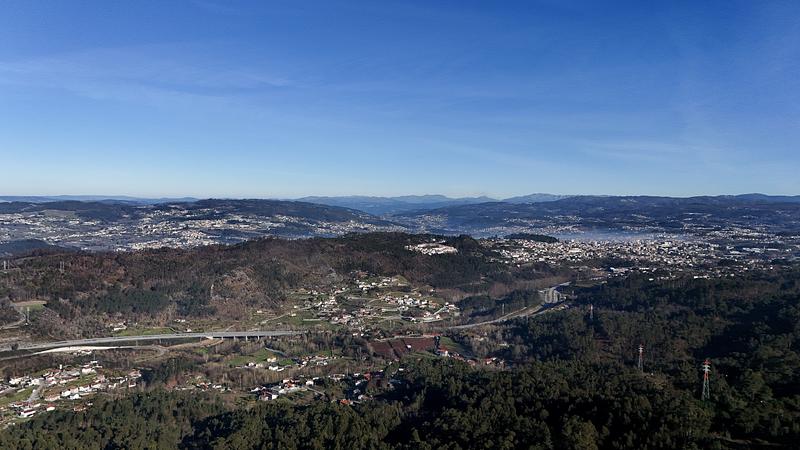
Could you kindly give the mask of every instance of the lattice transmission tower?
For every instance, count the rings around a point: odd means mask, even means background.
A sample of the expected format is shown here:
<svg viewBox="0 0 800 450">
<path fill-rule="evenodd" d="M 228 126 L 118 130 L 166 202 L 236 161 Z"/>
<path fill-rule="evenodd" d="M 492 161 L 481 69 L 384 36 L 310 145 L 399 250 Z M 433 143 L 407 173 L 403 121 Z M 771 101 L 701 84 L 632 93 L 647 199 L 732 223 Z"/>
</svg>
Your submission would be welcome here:
<svg viewBox="0 0 800 450">
<path fill-rule="evenodd" d="M 705 359 L 702 365 L 703 377 L 703 381 L 701 397 L 702 400 L 705 401 L 710 399 L 710 384 L 709 386 L 710 370 L 711 364 L 709 359 Z"/>
<path fill-rule="evenodd" d="M 643 352 L 644 348 L 643 344 L 640 344 L 638 348 L 638 360 L 637 367 L 640 372 L 643 372 Z"/>
</svg>

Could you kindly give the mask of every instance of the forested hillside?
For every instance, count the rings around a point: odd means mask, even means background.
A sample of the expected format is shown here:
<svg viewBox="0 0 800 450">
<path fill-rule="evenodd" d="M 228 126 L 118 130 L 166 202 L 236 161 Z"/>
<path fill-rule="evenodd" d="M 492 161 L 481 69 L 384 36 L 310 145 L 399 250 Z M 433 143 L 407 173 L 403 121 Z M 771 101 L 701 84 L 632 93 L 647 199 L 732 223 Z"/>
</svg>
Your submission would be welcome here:
<svg viewBox="0 0 800 450">
<path fill-rule="evenodd" d="M 758 439 L 788 445 L 800 436 L 800 269 L 784 268 L 725 279 L 680 279 L 656 280 L 643 276 L 628 277 L 579 291 L 577 303 L 582 306 L 561 314 L 547 316 L 535 321 L 519 322 L 504 330 L 497 340 L 510 343 L 509 347 L 496 349 L 494 354 L 504 355 L 517 361 L 580 361 L 588 363 L 610 363 L 631 367 L 636 367 L 638 345 L 644 346 L 644 370 L 648 379 L 657 384 L 666 383 L 696 398 L 700 391 L 700 364 L 707 357 L 712 362 L 711 399 L 706 406 L 711 418 L 711 429 L 721 434 L 747 440 Z M 594 305 L 594 318 L 589 320 L 588 304 Z"/>
<path fill-rule="evenodd" d="M 345 237 L 290 240 L 270 238 L 229 246 L 209 246 L 189 250 L 167 249 L 117 253 L 42 251 L 10 261 L 13 268 L 0 274 L 0 297 L 15 301 L 37 299 L 48 301 L 45 317 L 49 314 L 49 323 L 87 317 L 123 314 L 128 319 L 157 317 L 167 312 L 176 317 L 221 315 L 229 318 L 241 312 L 242 305 L 268 309 L 280 306 L 288 290 L 302 286 L 318 288 L 340 282 L 355 271 L 389 276 L 400 275 L 414 284 L 472 294 L 487 292 L 491 286 L 507 286 L 509 290 L 517 283 L 550 273 L 552 269 L 542 267 L 540 271 L 522 270 L 493 261 L 493 254 L 474 239 L 465 236 L 448 238 L 397 233 L 351 234 Z M 408 250 L 406 246 L 432 240 L 442 241 L 458 249 L 456 254 L 428 255 Z"/>
<path fill-rule="evenodd" d="M 284 448 L 489 449 L 503 448 L 566 449 L 754 449 L 793 448 L 800 437 L 800 268 L 787 267 L 730 279 L 653 279 L 635 276 L 577 290 L 574 308 L 488 330 L 479 338 L 462 336 L 462 343 L 478 355 L 506 357 L 510 365 L 502 370 L 476 367 L 451 359 L 413 354 L 385 368 L 384 378 L 365 387 L 371 398 L 349 405 L 319 401 L 303 404 L 280 400 L 248 406 L 224 405 L 210 397 L 154 390 L 117 400 L 102 400 L 83 413 L 48 413 L 0 434 L 1 448 L 205 448 L 228 449 Z M 710 399 L 700 400 L 701 360 L 712 360 Z M 645 346 L 644 371 L 636 368 L 636 349 L 640 343 Z M 588 317 L 586 305 L 594 304 L 594 317 Z"/>
<path fill-rule="evenodd" d="M 0 434 L 0 445 L 23 450 L 45 448 L 81 449 L 124 448 L 171 448 L 179 444 L 184 448 L 247 449 L 272 448 L 402 449 L 457 448 L 512 449 L 518 448 L 565 449 L 616 448 L 701 448 L 708 443 L 709 413 L 687 393 L 660 386 L 629 370 L 608 366 L 573 363 L 537 363 L 514 372 L 479 372 L 460 362 L 452 361 L 418 361 L 396 376 L 396 388 L 385 393 L 379 401 L 350 406 L 327 403 L 299 406 L 283 402 L 260 404 L 249 410 L 238 409 L 215 415 L 220 407 L 207 398 L 156 392 L 98 404 L 81 414 L 59 413 L 44 416 Z"/>
</svg>

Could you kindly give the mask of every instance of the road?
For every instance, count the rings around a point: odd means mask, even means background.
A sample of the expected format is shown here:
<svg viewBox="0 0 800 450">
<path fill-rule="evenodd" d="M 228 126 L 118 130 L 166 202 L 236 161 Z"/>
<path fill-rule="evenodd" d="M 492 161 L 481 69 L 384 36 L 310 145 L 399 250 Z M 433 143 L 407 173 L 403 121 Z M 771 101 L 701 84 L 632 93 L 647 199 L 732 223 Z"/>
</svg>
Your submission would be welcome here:
<svg viewBox="0 0 800 450">
<path fill-rule="evenodd" d="M 25 312 L 20 308 L 15 307 L 15 309 L 20 316 L 18 320 L 12 323 L 0 326 L 0 330 L 6 330 L 16 328 L 22 325 L 26 322 L 27 318 Z"/>
<path fill-rule="evenodd" d="M 452 329 L 465 329 L 497 323 L 520 317 L 531 316 L 535 316 L 550 311 L 549 307 L 545 308 L 541 304 L 534 307 L 526 307 L 495 319 L 476 323 L 446 327 Z"/>
<path fill-rule="evenodd" d="M 312 308 L 314 306 L 308 306 L 306 307 L 305 307 L 290 311 L 278 316 L 266 319 L 259 322 L 261 324 L 265 324 L 270 321 L 276 320 L 290 315 L 299 311 L 306 311 Z"/>
<path fill-rule="evenodd" d="M 16 328 L 26 323 L 27 319 L 25 309 L 28 309 L 32 306 L 40 306 L 46 304 L 46 301 L 34 300 L 29 301 L 24 301 L 15 303 L 11 303 L 12 307 L 17 311 L 20 317 L 18 320 L 12 323 L 0 326 L 0 330 L 6 330 Z"/>
<path fill-rule="evenodd" d="M 0 326 L 0 330 L 6 330 L 16 328 L 24 324 L 26 320 L 26 317 L 24 313 L 20 311 L 18 311 L 20 315 L 20 318 L 16 321 L 12 323 Z"/>
<path fill-rule="evenodd" d="M 224 331 L 197 333 L 179 333 L 148 335 L 103 337 L 61 341 L 34 343 L 19 343 L 18 350 L 39 350 L 52 348 L 88 346 L 102 344 L 114 344 L 128 342 L 146 341 L 177 340 L 183 339 L 256 338 L 293 335 L 303 333 L 299 331 L 272 330 L 274 331 Z M 534 316 L 547 313 L 560 303 L 552 303 L 545 305 L 539 305 L 520 309 L 495 319 L 477 323 L 446 327 L 452 329 L 466 329 L 510 320 L 517 317 Z M 551 291 L 550 296 L 559 287 L 569 285 L 569 283 L 563 283 L 544 290 Z M 0 352 L 12 350 L 10 346 L 0 347 Z"/>
<path fill-rule="evenodd" d="M 495 319 L 482 322 L 448 327 L 450 329 L 466 329 L 505 321 L 520 317 L 534 317 L 551 311 L 554 307 L 564 303 L 557 300 L 561 298 L 557 291 L 559 287 L 569 286 L 570 282 L 565 282 L 541 291 L 546 304 L 530 307 L 526 307 L 510 313 Z"/>
<path fill-rule="evenodd" d="M 20 343 L 18 349 L 23 350 L 33 350 L 62 347 L 69 347 L 88 346 L 102 344 L 113 344 L 127 342 L 169 340 L 189 339 L 240 338 L 255 338 L 285 336 L 303 333 L 298 331 L 282 331 L 230 331 L 195 333 L 181 333 L 133 336 L 120 336 L 80 339 L 74 340 L 32 343 Z M 10 351 L 11 347 L 0 347 L 0 351 Z"/>
<path fill-rule="evenodd" d="M 47 382 L 43 379 L 41 379 L 41 383 L 32 391 L 30 395 L 26 401 L 30 404 L 36 402 L 41 396 L 42 391 L 47 387 Z"/>
<path fill-rule="evenodd" d="M 542 290 L 539 291 L 539 292 L 543 299 L 544 304 L 555 304 L 563 302 L 562 295 L 558 292 L 557 288 L 569 286 L 572 282 L 565 282 Z"/>
</svg>

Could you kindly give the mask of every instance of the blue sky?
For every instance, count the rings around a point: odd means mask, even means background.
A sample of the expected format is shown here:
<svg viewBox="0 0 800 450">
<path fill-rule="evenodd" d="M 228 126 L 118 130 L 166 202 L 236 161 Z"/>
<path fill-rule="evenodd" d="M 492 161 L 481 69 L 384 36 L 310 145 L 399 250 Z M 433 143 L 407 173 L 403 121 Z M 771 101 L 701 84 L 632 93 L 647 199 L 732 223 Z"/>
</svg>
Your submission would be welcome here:
<svg viewBox="0 0 800 450">
<path fill-rule="evenodd" d="M 800 2 L 711 1 L 707 2 L 426 1 L 140 1 L 136 2 L 5 0 L 0 15 L 0 193 L 8 195 L 94 194 L 151 196 L 282 197 L 361 194 L 376 195 L 425 194 L 512 196 L 534 192 L 687 195 L 756 192 L 800 195 Z"/>
</svg>

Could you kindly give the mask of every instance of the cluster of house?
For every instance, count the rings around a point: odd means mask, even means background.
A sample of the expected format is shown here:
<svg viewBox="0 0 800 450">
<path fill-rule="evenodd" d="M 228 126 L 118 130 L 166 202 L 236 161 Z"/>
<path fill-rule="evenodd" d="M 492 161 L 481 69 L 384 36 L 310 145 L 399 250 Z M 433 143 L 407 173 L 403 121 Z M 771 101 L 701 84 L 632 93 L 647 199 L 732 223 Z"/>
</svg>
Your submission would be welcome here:
<svg viewBox="0 0 800 450">
<path fill-rule="evenodd" d="M 231 390 L 228 386 L 221 384 L 208 382 L 208 381 L 197 380 L 194 382 L 187 386 L 176 388 L 178 390 L 191 390 L 212 391 L 227 392 Z"/>
<path fill-rule="evenodd" d="M 278 358 L 273 356 L 268 358 L 263 362 L 249 362 L 241 368 L 256 369 L 266 369 L 272 371 L 280 372 L 292 367 L 301 368 L 312 366 L 327 366 L 329 362 L 338 358 L 335 356 L 330 356 L 315 355 L 299 358 L 292 358 L 292 366 L 278 363 Z"/>
<path fill-rule="evenodd" d="M 0 394 L 28 394 L 27 399 L 10 403 L 5 406 L 0 406 L 0 412 L 4 412 L 9 409 L 17 411 L 20 418 L 27 418 L 32 416 L 43 409 L 51 412 L 55 407 L 55 403 L 62 401 L 72 401 L 71 405 L 99 391 L 136 387 L 138 380 L 142 374 L 135 369 L 119 376 L 109 376 L 101 372 L 103 368 L 97 361 L 91 361 L 77 367 L 59 365 L 57 369 L 49 369 L 35 376 L 28 375 L 10 378 L 6 384 L 0 384 Z"/>
<path fill-rule="evenodd" d="M 117 322 L 111 323 L 107 325 L 110 329 L 111 327 L 112 332 L 116 332 L 125 330 L 128 328 L 127 325 L 124 321 L 120 321 L 122 322 Z"/>
<path fill-rule="evenodd" d="M 264 369 L 266 368 L 273 371 L 282 371 L 286 368 L 277 364 L 277 357 L 268 357 L 265 362 L 249 362 L 242 368 L 255 369 Z"/>
<path fill-rule="evenodd" d="M 346 325 L 352 328 L 363 328 L 363 322 L 362 318 L 356 316 L 360 315 L 364 318 L 365 314 L 357 312 L 353 313 L 342 312 L 336 315 L 332 315 L 328 321 L 332 324 L 337 324 Z"/>
<path fill-rule="evenodd" d="M 624 260 L 635 266 L 640 270 L 662 267 L 678 268 L 686 270 L 722 259 L 736 260 L 742 258 L 732 247 L 699 240 L 684 240 L 656 239 L 617 241 L 563 241 L 555 243 L 546 243 L 527 240 L 509 240 L 499 239 L 493 241 L 492 246 L 497 249 L 505 260 L 513 264 L 540 262 L 551 264 L 571 264 L 602 260 Z M 625 268 L 609 267 L 612 275 L 624 272 Z"/>
<path fill-rule="evenodd" d="M 253 389 L 250 392 L 258 396 L 259 400 L 264 401 L 277 399 L 279 396 L 307 389 L 313 387 L 319 377 L 315 377 L 311 379 L 285 379 L 278 383 L 270 386 L 260 386 Z"/>
<path fill-rule="evenodd" d="M 341 324 L 356 327 L 362 326 L 360 322 L 354 315 L 346 312 L 337 302 L 336 295 L 347 292 L 346 288 L 340 288 L 331 293 L 324 293 L 314 290 L 308 291 L 310 295 L 315 297 L 317 301 L 307 301 L 304 309 L 312 309 L 316 311 L 318 318 L 308 320 L 326 320 L 333 324 Z M 290 316 L 295 316 L 297 313 L 291 313 Z M 294 309 L 300 309 L 297 305 Z"/>
<path fill-rule="evenodd" d="M 445 358 L 451 358 L 466 362 L 471 366 L 485 366 L 497 368 L 505 368 L 506 364 L 504 359 L 496 357 L 489 357 L 476 359 L 468 358 L 456 352 L 449 349 L 442 345 L 438 345 L 434 351 L 435 355 Z"/>
<path fill-rule="evenodd" d="M 359 220 L 325 221 L 310 220 L 293 216 L 238 213 L 227 211 L 223 213 L 215 208 L 182 208 L 174 204 L 169 209 L 141 209 L 138 219 L 121 222 L 111 222 L 72 215 L 37 211 L 5 214 L 0 222 L 0 241 L 10 241 L 34 238 L 88 250 L 114 250 L 121 251 L 168 247 L 179 247 L 186 248 L 214 244 L 238 242 L 268 234 L 281 234 L 311 236 L 342 235 L 355 232 L 404 231 L 404 226 L 372 223 Z M 294 229 L 308 230 L 301 233 L 290 231 Z"/>
<path fill-rule="evenodd" d="M 624 260 L 637 271 L 652 272 L 662 268 L 669 268 L 675 271 L 692 271 L 699 267 L 708 270 L 708 265 L 724 260 L 731 262 L 720 269 L 714 269 L 714 276 L 747 269 L 755 264 L 761 265 L 770 264 L 773 259 L 791 259 L 793 253 L 800 249 L 787 245 L 777 245 L 775 236 L 747 234 L 741 230 L 742 235 L 734 235 L 726 232 L 710 241 L 712 234 L 708 234 L 706 239 L 697 237 L 681 239 L 659 235 L 649 239 L 590 241 L 575 240 L 547 243 L 525 240 L 492 239 L 488 241 L 490 247 L 498 251 L 506 262 L 519 265 L 527 263 L 540 262 L 551 264 L 571 264 L 602 260 Z M 623 267 L 607 267 L 611 275 L 623 274 L 630 269 Z M 749 244 L 736 244 L 737 240 Z"/>
<path fill-rule="evenodd" d="M 492 366 L 496 367 L 501 368 L 505 367 L 505 360 L 502 359 L 497 357 L 487 357 L 482 360 L 483 365 L 486 366 Z"/>
<path fill-rule="evenodd" d="M 494 245 L 504 257 L 514 263 L 544 262 L 549 263 L 573 263 L 606 258 L 623 259 L 638 262 L 658 262 L 666 264 L 697 264 L 717 254 L 717 247 L 713 244 L 698 241 L 642 240 L 618 241 L 581 241 L 575 240 L 552 243 L 539 242 L 528 240 L 497 240 Z"/>
<path fill-rule="evenodd" d="M 420 297 L 419 297 L 406 294 L 402 296 L 397 296 L 387 295 L 380 298 L 384 302 L 394 305 L 398 305 L 400 311 L 406 310 L 410 307 L 426 308 L 430 307 L 434 307 L 437 305 L 432 305 L 428 300 Z"/>
<path fill-rule="evenodd" d="M 458 317 L 460 314 L 460 309 L 456 305 L 446 302 L 444 306 L 433 312 L 429 311 L 425 311 L 421 318 L 413 317 L 409 318 L 410 321 L 415 322 L 420 321 L 424 323 L 439 321 L 444 319 L 445 314 L 449 317 Z"/>
<path fill-rule="evenodd" d="M 320 385 L 324 385 L 324 380 L 320 377 L 306 378 L 302 376 L 298 378 L 284 379 L 280 382 L 274 384 L 255 387 L 250 392 L 255 395 L 262 401 L 275 400 L 281 396 L 301 391 L 310 391 L 323 396 Z M 371 380 L 381 380 L 385 373 L 381 370 L 372 372 L 346 374 L 342 373 L 337 373 L 326 376 L 329 380 L 344 384 L 344 397 L 333 400 L 344 404 L 352 404 L 372 398 L 366 394 L 366 389 Z"/>
<path fill-rule="evenodd" d="M 407 284 L 397 277 L 384 277 L 379 280 L 368 280 L 370 279 L 363 280 L 359 279 L 355 280 L 355 284 L 357 288 L 363 292 L 369 292 L 367 291 L 383 288 L 394 287 L 406 285 Z M 356 274 L 359 275 L 364 275 L 362 274 Z"/>
<path fill-rule="evenodd" d="M 312 355 L 314 356 L 307 356 L 300 359 L 300 367 L 315 366 L 326 366 L 333 360 L 337 359 L 339 357 L 333 356 Z"/>
<path fill-rule="evenodd" d="M 400 231 L 401 227 L 366 223 L 352 220 L 339 222 L 312 221 L 286 215 L 262 216 L 255 214 L 240 214 L 228 212 L 219 218 L 201 218 L 211 212 L 218 214 L 218 210 L 210 208 L 188 210 L 176 208 L 166 212 L 149 212 L 127 235 L 139 237 L 135 242 L 128 243 L 124 248 L 135 249 L 167 247 L 190 247 L 246 240 L 245 236 L 254 237 L 279 233 L 288 226 L 299 226 L 309 230 L 308 235 L 341 235 L 354 232 Z M 207 230 L 235 230 L 236 237 L 226 233 L 224 238 Z M 184 218 L 192 218 L 189 222 Z"/>
<path fill-rule="evenodd" d="M 364 327 L 363 319 L 371 314 L 368 309 L 362 308 L 356 311 L 348 311 L 339 304 L 336 298 L 336 294 L 346 293 L 347 289 L 339 289 L 333 293 L 323 297 L 315 303 L 307 306 L 315 309 L 320 320 L 326 320 L 330 323 L 336 325 L 345 325 L 351 328 L 355 328 L 360 329 Z M 356 283 L 357 289 L 362 292 L 367 292 L 372 289 L 389 286 L 391 278 L 387 278 L 379 282 L 364 282 L 357 280 Z"/>
<path fill-rule="evenodd" d="M 433 242 L 431 243 L 425 243 L 414 245 L 409 245 L 405 247 L 408 250 L 420 253 L 427 255 L 434 255 L 453 254 L 459 251 L 454 247 L 446 245 L 440 242 Z"/>
<path fill-rule="evenodd" d="M 375 321 L 383 322 L 387 320 L 405 320 L 415 322 L 432 322 L 460 315 L 457 306 L 446 303 L 442 306 L 430 297 L 416 289 L 409 289 L 408 282 L 399 276 L 377 276 L 362 272 L 353 272 L 351 280 L 346 285 L 337 285 L 327 292 L 310 289 L 298 289 L 295 293 L 309 297 L 303 305 L 295 305 L 294 310 L 285 315 L 292 317 L 297 316 L 302 311 L 311 311 L 315 317 L 311 318 L 303 318 L 303 322 L 327 322 L 333 325 L 342 325 L 361 333 L 369 332 Z M 396 292 L 403 289 L 408 292 Z"/>
</svg>

